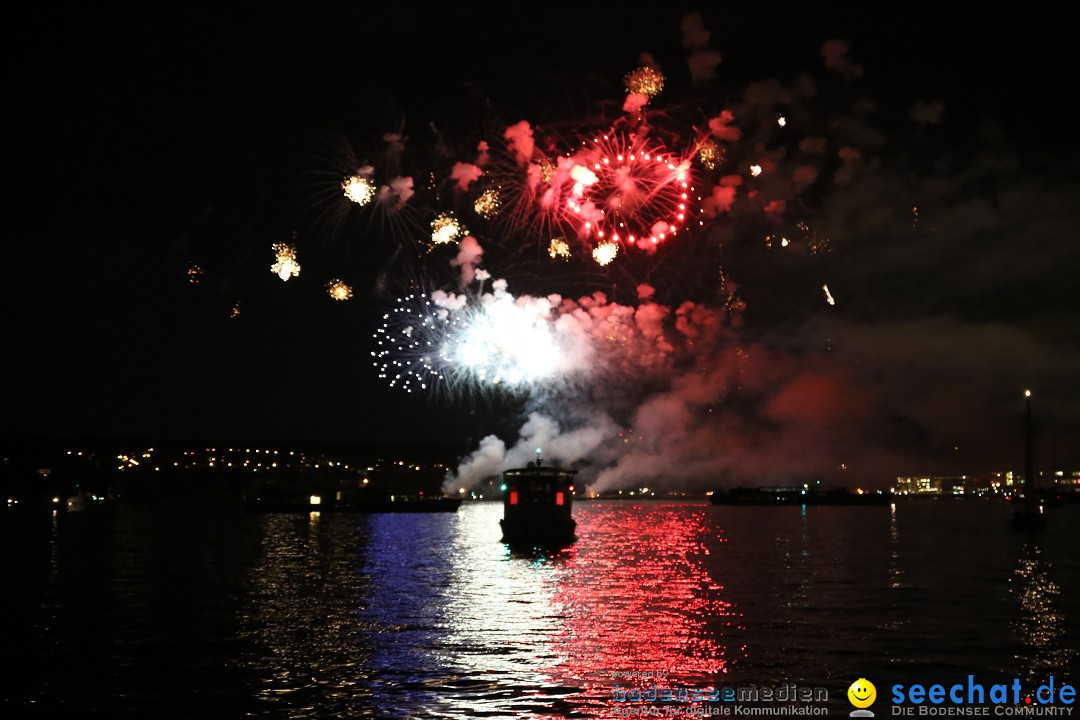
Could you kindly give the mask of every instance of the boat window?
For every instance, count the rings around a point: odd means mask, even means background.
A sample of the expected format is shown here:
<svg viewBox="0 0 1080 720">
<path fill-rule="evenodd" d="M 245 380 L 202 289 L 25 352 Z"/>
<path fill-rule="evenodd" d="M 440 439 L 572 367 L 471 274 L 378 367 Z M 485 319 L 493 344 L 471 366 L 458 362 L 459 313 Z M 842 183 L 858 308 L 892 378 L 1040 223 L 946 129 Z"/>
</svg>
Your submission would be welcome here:
<svg viewBox="0 0 1080 720">
<path fill-rule="evenodd" d="M 560 506 L 564 504 L 564 493 L 560 491 L 556 493 L 556 500 L 555 504 Z"/>
</svg>

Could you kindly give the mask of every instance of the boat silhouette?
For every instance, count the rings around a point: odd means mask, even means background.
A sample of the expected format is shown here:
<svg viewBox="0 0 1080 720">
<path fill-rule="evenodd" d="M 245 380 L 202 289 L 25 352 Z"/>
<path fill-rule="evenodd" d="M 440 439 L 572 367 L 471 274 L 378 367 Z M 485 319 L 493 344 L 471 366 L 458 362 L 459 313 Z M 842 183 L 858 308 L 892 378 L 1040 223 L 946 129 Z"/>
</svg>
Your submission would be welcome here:
<svg viewBox="0 0 1080 720">
<path fill-rule="evenodd" d="M 1038 492 L 1035 464 L 1034 438 L 1031 408 L 1031 391 L 1025 391 L 1026 403 L 1025 430 L 1025 453 L 1024 474 L 1021 495 L 1013 497 L 1013 502 L 1017 504 L 1011 516 L 1011 524 L 1014 530 L 1021 532 L 1037 532 L 1046 528 L 1048 521 L 1045 502 Z"/>
<path fill-rule="evenodd" d="M 507 470 L 503 472 L 504 516 L 500 523 L 503 542 L 514 545 L 525 543 L 539 545 L 568 544 L 576 539 L 576 522 L 572 516 L 575 471 L 551 466 L 543 466 L 538 456 L 536 461 L 528 463 L 527 467 Z"/>
</svg>

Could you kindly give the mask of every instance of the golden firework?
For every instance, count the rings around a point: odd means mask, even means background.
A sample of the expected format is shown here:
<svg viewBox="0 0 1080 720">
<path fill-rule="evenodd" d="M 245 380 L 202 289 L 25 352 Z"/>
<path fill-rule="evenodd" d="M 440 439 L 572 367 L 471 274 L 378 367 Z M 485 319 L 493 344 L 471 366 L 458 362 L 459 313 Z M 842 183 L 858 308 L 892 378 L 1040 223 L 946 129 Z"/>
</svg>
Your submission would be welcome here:
<svg viewBox="0 0 1080 720">
<path fill-rule="evenodd" d="M 826 253 L 831 251 L 829 238 L 819 233 L 804 222 L 800 222 L 796 225 L 803 234 L 803 240 L 812 255 L 817 255 L 822 253 Z"/>
<path fill-rule="evenodd" d="M 352 298 L 353 294 L 352 288 L 342 280 L 338 279 L 333 279 L 326 284 L 327 291 L 330 297 L 337 301 L 346 301 Z"/>
<path fill-rule="evenodd" d="M 714 170 L 724 161 L 724 149 L 711 139 L 706 139 L 699 145 L 697 156 L 700 163 L 708 170 Z"/>
<path fill-rule="evenodd" d="M 643 66 L 625 75 L 624 81 L 628 92 L 639 94 L 651 99 L 660 93 L 664 87 L 665 76 L 653 67 Z"/>
<path fill-rule="evenodd" d="M 541 173 L 541 178 L 544 183 L 550 183 L 557 171 L 557 167 L 556 163 L 546 156 L 541 155 L 537 158 L 536 162 L 540 169 Z"/>
<path fill-rule="evenodd" d="M 618 244 L 611 242 L 605 242 L 595 247 L 592 254 L 595 261 L 601 266 L 605 266 L 609 264 L 614 260 L 618 253 Z"/>
<path fill-rule="evenodd" d="M 196 284 L 202 280 L 203 270 L 198 264 L 191 264 L 186 271 L 187 279 L 189 283 Z"/>
<path fill-rule="evenodd" d="M 468 230 L 463 226 L 451 212 L 443 212 L 438 215 L 432 220 L 431 225 L 432 232 L 431 237 L 432 244 L 438 245 L 447 244 L 456 241 L 467 234 Z"/>
<path fill-rule="evenodd" d="M 474 202 L 474 211 L 481 217 L 489 220 L 497 216 L 500 208 L 501 201 L 497 189 L 492 188 L 488 188 L 479 195 Z"/>
<path fill-rule="evenodd" d="M 353 175 L 345 178 L 341 184 L 345 197 L 361 206 L 367 205 L 371 201 L 375 194 L 376 189 L 374 184 L 368 178 L 358 175 Z"/>
<path fill-rule="evenodd" d="M 563 237 L 556 237 L 551 240 L 549 247 L 549 255 L 552 259 L 561 258 L 565 260 L 569 260 L 571 256 L 570 246 Z"/>
<path fill-rule="evenodd" d="M 276 261 L 271 267 L 271 271 L 278 276 L 281 280 L 286 281 L 291 277 L 298 276 L 301 268 L 296 258 L 296 251 L 295 247 L 287 243 L 275 243 L 272 247 L 276 255 Z"/>
</svg>

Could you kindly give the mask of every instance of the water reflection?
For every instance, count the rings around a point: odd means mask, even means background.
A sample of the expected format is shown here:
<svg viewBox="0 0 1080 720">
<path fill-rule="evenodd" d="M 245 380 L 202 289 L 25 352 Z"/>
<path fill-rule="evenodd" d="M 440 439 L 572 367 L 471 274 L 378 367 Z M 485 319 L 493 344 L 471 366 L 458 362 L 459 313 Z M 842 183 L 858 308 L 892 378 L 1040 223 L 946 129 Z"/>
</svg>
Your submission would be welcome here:
<svg viewBox="0 0 1080 720">
<path fill-rule="evenodd" d="M 254 693 L 268 711 L 287 712 L 289 717 L 371 716 L 371 659 L 375 648 L 370 625 L 356 610 L 370 593 L 371 579 L 358 568 L 369 546 L 364 516 L 311 515 L 268 514 L 255 517 L 259 532 L 259 555 L 250 567 L 246 585 L 248 591 L 240 617 L 241 635 L 245 641 L 243 663 L 253 674 Z"/>
<path fill-rule="evenodd" d="M 565 619 L 553 641 L 556 662 L 547 672 L 551 682 L 580 688 L 579 704 L 598 714 L 613 706 L 613 685 L 640 687 L 656 684 L 674 688 L 709 688 L 742 654 L 729 646 L 728 629 L 739 624 L 739 614 L 726 596 L 721 581 L 711 575 L 705 562 L 720 541 L 707 517 L 706 508 L 675 504 L 652 504 L 630 512 L 616 504 L 592 503 L 582 506 L 578 518 L 580 537 L 553 591 L 552 604 L 556 614 Z M 663 673 L 663 683 L 647 677 L 650 673 Z M 645 678 L 624 675 L 636 672 L 646 673 Z"/>
<path fill-rule="evenodd" d="M 399 713 L 402 707 L 420 707 L 431 716 L 527 717 L 537 715 L 607 716 L 611 714 L 613 685 L 627 680 L 613 678 L 616 671 L 664 670 L 671 687 L 706 687 L 725 672 L 732 659 L 723 634 L 739 618 L 703 562 L 719 541 L 702 508 L 659 504 L 628 513 L 624 504 L 592 502 L 576 509 L 579 540 L 567 548 L 519 553 L 499 541 L 499 505 L 475 503 L 446 518 L 429 518 L 422 523 L 405 516 L 375 516 L 369 525 L 370 543 L 381 551 L 365 556 L 361 570 L 369 580 L 365 609 L 360 611 L 371 635 L 370 678 L 371 700 L 377 714 Z"/>
<path fill-rule="evenodd" d="M 1080 564 L 1074 550 L 1080 508 L 1063 507 L 1046 533 L 1032 541 L 1007 531 L 996 507 L 975 503 L 898 503 L 895 508 L 760 508 L 593 501 L 575 507 L 580 540 L 558 551 L 512 552 L 500 540 L 498 503 L 467 503 L 457 513 L 252 515 L 223 509 L 123 508 L 112 518 L 28 518 L 25 524 L 0 523 L 0 562 L 6 583 L 0 604 L 10 622 L 0 654 L 7 668 L 0 707 L 107 716 L 194 717 L 212 710 L 233 717 L 611 717 L 614 686 L 646 688 L 653 679 L 613 675 L 662 671 L 661 687 L 689 688 L 751 683 L 828 687 L 845 713 L 844 688 L 859 676 L 908 684 L 954 677 L 1018 677 L 1028 683 L 1069 676 L 1077 658 Z"/>
<path fill-rule="evenodd" d="M 1018 606 L 1018 612 L 1011 626 L 1022 644 L 1016 658 L 1024 669 L 1026 681 L 1044 683 L 1050 675 L 1067 675 L 1077 651 L 1065 644 L 1066 627 L 1069 617 L 1063 610 L 1062 588 L 1053 580 L 1053 563 L 1046 559 L 1038 540 L 1027 540 L 1017 566 L 1010 581 L 1010 590 Z"/>
<path fill-rule="evenodd" d="M 889 575 L 889 589 L 898 590 L 904 587 L 902 566 L 900 552 L 900 534 L 897 519 L 897 506 L 894 501 L 889 507 L 889 538 L 890 552 Z"/>
</svg>

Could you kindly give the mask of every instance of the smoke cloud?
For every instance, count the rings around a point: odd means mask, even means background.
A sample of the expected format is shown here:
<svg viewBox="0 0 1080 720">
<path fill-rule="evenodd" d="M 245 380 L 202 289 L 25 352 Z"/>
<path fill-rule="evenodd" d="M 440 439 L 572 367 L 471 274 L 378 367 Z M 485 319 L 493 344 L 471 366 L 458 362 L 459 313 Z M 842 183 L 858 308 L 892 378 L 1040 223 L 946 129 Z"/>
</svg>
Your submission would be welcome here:
<svg viewBox="0 0 1080 720">
<path fill-rule="evenodd" d="M 534 144 L 533 131 L 528 121 L 523 120 L 518 123 L 507 128 L 504 132 L 504 136 L 508 143 L 509 150 L 513 153 L 518 163 L 522 165 L 526 164 L 531 160 L 534 150 Z"/>
</svg>

